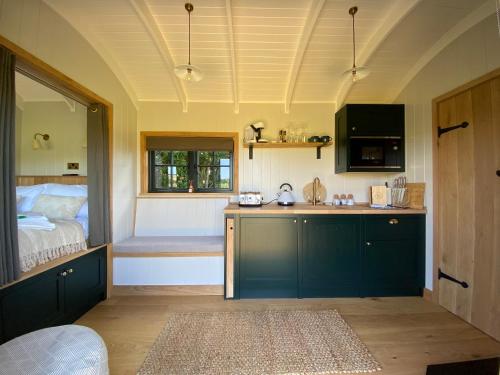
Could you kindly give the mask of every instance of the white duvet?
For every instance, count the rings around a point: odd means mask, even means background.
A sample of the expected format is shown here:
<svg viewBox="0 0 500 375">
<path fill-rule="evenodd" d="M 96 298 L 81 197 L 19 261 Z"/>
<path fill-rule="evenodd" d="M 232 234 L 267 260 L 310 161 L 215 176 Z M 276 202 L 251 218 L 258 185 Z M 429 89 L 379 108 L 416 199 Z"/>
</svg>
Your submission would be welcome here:
<svg viewBox="0 0 500 375">
<path fill-rule="evenodd" d="M 85 237 L 82 225 L 77 220 L 51 220 L 55 227 L 53 230 L 42 230 L 19 226 L 18 232 L 21 272 L 26 272 L 37 266 L 66 255 L 78 252 L 87 248 Z"/>
</svg>

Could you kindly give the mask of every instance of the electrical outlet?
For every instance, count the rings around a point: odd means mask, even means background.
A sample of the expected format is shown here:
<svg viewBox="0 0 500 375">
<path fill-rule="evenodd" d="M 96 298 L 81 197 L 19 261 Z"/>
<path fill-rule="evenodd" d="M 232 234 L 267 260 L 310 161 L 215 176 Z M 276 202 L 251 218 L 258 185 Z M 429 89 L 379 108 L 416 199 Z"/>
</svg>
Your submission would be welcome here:
<svg viewBox="0 0 500 375">
<path fill-rule="evenodd" d="M 71 162 L 73 163 L 67 163 L 67 169 L 70 170 L 78 170 L 79 168 L 79 163 L 75 162 Z"/>
</svg>

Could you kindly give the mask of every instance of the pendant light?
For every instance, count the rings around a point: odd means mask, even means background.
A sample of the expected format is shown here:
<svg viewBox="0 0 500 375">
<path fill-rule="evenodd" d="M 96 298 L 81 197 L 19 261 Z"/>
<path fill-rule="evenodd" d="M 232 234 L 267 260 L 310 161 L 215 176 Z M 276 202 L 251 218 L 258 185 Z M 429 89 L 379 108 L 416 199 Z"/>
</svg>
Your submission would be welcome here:
<svg viewBox="0 0 500 375">
<path fill-rule="evenodd" d="M 188 63 L 186 64 L 176 66 L 174 70 L 175 73 L 179 78 L 189 82 L 196 82 L 200 81 L 203 77 L 201 70 L 197 67 L 191 64 L 190 56 L 191 38 L 191 24 L 190 19 L 191 13 L 195 7 L 190 3 L 186 3 L 185 8 L 188 13 L 188 24 L 189 22 L 188 31 Z"/>
<path fill-rule="evenodd" d="M 370 72 L 368 68 L 360 66 L 356 66 L 356 55 L 355 32 L 355 15 L 358 11 L 358 7 L 354 6 L 349 9 L 349 13 L 352 17 L 352 26 L 353 48 L 353 63 L 352 68 L 344 72 L 344 75 L 349 75 L 354 83 L 368 76 Z"/>
</svg>

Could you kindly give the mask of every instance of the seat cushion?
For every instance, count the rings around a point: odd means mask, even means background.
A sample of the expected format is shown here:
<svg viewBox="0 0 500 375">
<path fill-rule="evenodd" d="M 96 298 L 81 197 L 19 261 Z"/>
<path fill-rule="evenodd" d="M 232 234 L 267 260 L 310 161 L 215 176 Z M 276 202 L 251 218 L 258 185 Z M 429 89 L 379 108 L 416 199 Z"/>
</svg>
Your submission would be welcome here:
<svg viewBox="0 0 500 375">
<path fill-rule="evenodd" d="M 38 330 L 16 338 L 0 346 L 0 375 L 14 374 L 19 375 L 44 375 L 48 374 L 55 375 L 64 374 L 93 375 L 109 375 L 107 350 L 103 340 L 93 329 L 76 325 L 66 325 Z"/>
<path fill-rule="evenodd" d="M 113 253 L 140 253 L 177 252 L 175 253 L 184 252 L 188 253 L 193 252 L 222 252 L 224 249 L 224 236 L 140 236 L 129 238 L 113 245 Z"/>
</svg>

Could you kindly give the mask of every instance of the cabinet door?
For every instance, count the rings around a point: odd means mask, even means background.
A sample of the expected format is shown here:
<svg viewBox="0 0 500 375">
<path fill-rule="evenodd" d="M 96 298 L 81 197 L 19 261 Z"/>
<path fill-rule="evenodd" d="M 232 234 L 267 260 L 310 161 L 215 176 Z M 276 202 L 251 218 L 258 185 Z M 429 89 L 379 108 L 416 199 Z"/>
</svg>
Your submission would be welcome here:
<svg viewBox="0 0 500 375">
<path fill-rule="evenodd" d="M 63 277 L 58 275 L 59 269 L 53 269 L 12 286 L 2 291 L 0 304 L 3 326 L 3 331 L 2 340 L 7 341 L 21 335 L 35 330 L 62 323 L 63 318 L 62 297 L 62 293 L 64 282 Z"/>
<path fill-rule="evenodd" d="M 352 104 L 347 106 L 347 128 L 348 136 L 404 136 L 404 105 L 386 105 L 364 104 Z"/>
<path fill-rule="evenodd" d="M 359 296 L 360 276 L 359 270 L 360 264 L 359 237 L 360 220 L 359 215 L 342 215 L 334 217 L 307 217 L 302 219 L 301 277 L 300 292 L 302 297 L 327 297 L 350 296 Z"/>
<path fill-rule="evenodd" d="M 298 297 L 298 225 L 296 217 L 242 217 L 240 221 L 240 256 L 239 260 L 240 274 L 240 298 L 247 298 L 294 297 Z"/>
<path fill-rule="evenodd" d="M 90 308 L 105 298 L 106 280 L 106 258 L 105 247 L 88 255 L 76 259 L 66 264 L 65 267 L 67 274 L 65 278 L 64 298 L 65 304 L 65 315 L 70 321 L 74 321 Z"/>
<path fill-rule="evenodd" d="M 425 240 L 424 215 L 405 215 L 399 216 L 377 215 L 376 217 L 370 216 L 365 216 L 365 240 L 363 245 L 362 264 L 363 285 L 361 293 L 365 296 L 398 296 L 421 295 L 424 284 Z"/>
</svg>

